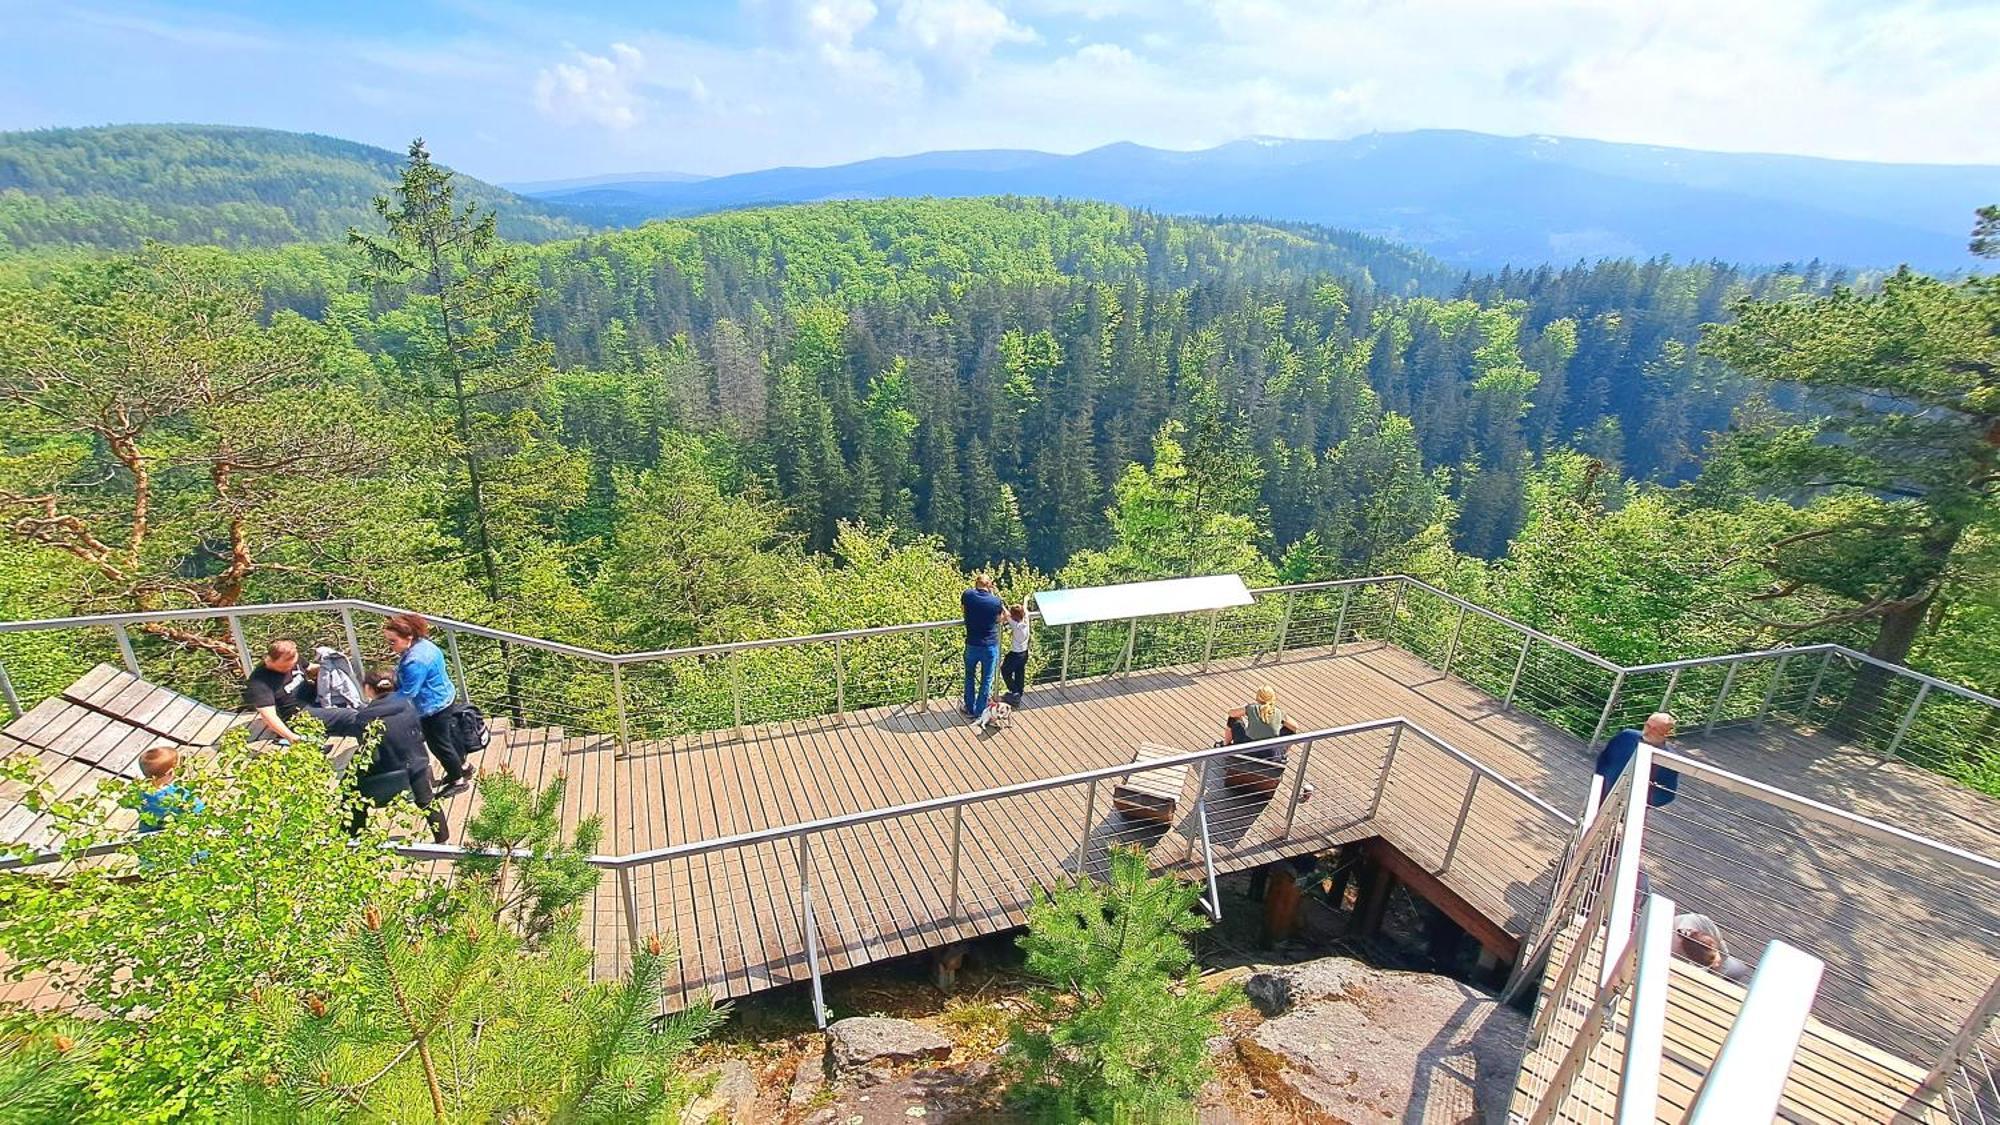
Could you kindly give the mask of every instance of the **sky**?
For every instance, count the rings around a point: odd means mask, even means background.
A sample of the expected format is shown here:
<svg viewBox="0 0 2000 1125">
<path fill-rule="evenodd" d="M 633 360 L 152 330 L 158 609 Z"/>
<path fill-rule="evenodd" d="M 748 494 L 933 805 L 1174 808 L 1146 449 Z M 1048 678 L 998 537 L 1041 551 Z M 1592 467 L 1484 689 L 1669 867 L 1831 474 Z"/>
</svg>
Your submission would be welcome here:
<svg viewBox="0 0 2000 1125">
<path fill-rule="evenodd" d="M 1026 148 L 1068 153 L 1118 141 L 1194 150 L 1253 135 L 1326 138 L 1418 128 L 1450 128 L 1889 161 L 2000 163 L 2000 0 L 754 0 L 516 3 L 505 0 L 329 0 L 319 3 L 0 0 L 0 129 L 158 121 L 242 124 L 325 133 L 399 150 L 421 134 L 441 160 L 482 179 L 510 182 L 638 171 L 718 173 L 953 148 Z"/>
</svg>

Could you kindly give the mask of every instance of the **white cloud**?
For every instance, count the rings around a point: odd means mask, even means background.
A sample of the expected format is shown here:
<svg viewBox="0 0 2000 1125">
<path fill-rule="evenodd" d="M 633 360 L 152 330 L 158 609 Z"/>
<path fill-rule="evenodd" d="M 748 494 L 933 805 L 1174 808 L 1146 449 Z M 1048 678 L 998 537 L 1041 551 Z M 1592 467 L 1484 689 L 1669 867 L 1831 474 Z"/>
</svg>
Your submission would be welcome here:
<svg viewBox="0 0 2000 1125">
<path fill-rule="evenodd" d="M 1025 44 L 1039 41 L 1037 32 L 1012 20 L 1006 13 L 987 0 L 902 0 L 896 13 L 896 24 L 904 43 L 934 64 L 954 68 L 960 77 L 975 69 L 1002 44 Z"/>
<path fill-rule="evenodd" d="M 536 105 L 544 115 L 561 124 L 591 123 L 618 130 L 631 129 L 643 119 L 643 97 L 635 88 L 645 69 L 645 57 L 639 49 L 623 42 L 611 44 L 608 56 L 577 51 L 573 62 L 559 63 L 540 72 L 534 85 Z"/>
</svg>

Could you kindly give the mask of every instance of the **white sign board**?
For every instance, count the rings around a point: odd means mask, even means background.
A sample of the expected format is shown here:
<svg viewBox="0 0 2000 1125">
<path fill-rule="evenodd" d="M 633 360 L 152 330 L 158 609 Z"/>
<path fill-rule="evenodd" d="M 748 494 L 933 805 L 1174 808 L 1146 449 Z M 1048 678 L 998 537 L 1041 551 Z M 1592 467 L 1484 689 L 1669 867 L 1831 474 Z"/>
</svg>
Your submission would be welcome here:
<svg viewBox="0 0 2000 1125">
<path fill-rule="evenodd" d="M 1041 591 L 1033 599 L 1045 625 L 1062 625 L 1199 611 L 1252 604 L 1253 597 L 1239 575 L 1229 574 L 1143 582 L 1097 587 Z"/>
</svg>

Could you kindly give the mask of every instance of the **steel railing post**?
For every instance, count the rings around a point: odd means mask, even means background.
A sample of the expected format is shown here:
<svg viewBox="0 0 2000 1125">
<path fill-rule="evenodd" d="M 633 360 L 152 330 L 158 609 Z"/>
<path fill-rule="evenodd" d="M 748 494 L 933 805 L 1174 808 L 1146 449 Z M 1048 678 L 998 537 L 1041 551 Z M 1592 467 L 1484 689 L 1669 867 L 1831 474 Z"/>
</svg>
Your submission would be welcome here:
<svg viewBox="0 0 2000 1125">
<path fill-rule="evenodd" d="M 635 962 L 638 953 L 642 946 L 641 929 L 639 923 L 635 888 L 631 869 L 627 867 L 619 867 L 616 873 L 618 886 L 626 920 L 626 928 L 632 956 Z"/>
<path fill-rule="evenodd" d="M 1456 656 L 1463 625 L 1466 617 L 1467 607 L 1465 603 L 1461 603 L 1450 635 L 1441 671 L 1444 678 L 1449 678 Z"/>
<path fill-rule="evenodd" d="M 739 730 L 744 726 L 743 711 L 743 677 L 740 654 L 732 653 L 724 658 L 728 664 L 731 680 L 733 726 Z"/>
<path fill-rule="evenodd" d="M 471 694 L 471 686 L 465 675 L 460 655 L 457 632 L 446 628 L 445 633 L 449 655 L 452 665 L 454 679 L 460 695 L 470 700 Z"/>
<path fill-rule="evenodd" d="M 614 661 L 611 665 L 618 727 L 619 755 L 624 756 L 631 754 L 631 738 L 627 705 L 627 695 L 622 670 L 622 663 Z"/>
<path fill-rule="evenodd" d="M 17 719 L 21 717 L 23 713 L 13 684 L 5 669 L 4 664 L 0 664 L 0 695 L 4 700 L 13 718 Z"/>
<path fill-rule="evenodd" d="M 835 670 L 836 698 L 836 716 L 842 719 L 846 718 L 845 693 L 845 671 L 843 641 L 836 639 L 833 643 Z"/>
<path fill-rule="evenodd" d="M 1211 609 L 1208 613 L 1208 625 L 1201 663 L 1201 669 L 1204 673 L 1209 670 L 1214 643 L 1219 623 L 1220 610 Z"/>
<path fill-rule="evenodd" d="M 1282 660 L 1285 650 L 1288 637 L 1289 626 L 1293 613 L 1295 593 L 1287 590 L 1282 613 L 1280 627 L 1276 640 L 1274 660 Z"/>
<path fill-rule="evenodd" d="M 1308 742 L 1301 747 L 1301 756 L 1292 791 L 1290 807 L 1288 809 L 1283 834 L 1286 839 L 1290 837 L 1301 794 L 1305 783 L 1314 743 Z"/>
<path fill-rule="evenodd" d="M 1404 728 L 1399 724 L 1392 731 L 1390 740 L 1367 816 L 1363 819 L 1374 820 L 1382 802 L 1387 783 L 1398 751 Z"/>
<path fill-rule="evenodd" d="M 1626 674 L 1622 669 L 1615 674 L 1613 683 L 1598 721 L 1588 742 L 1589 746 L 1596 746 L 1602 737 L 1607 725 L 1610 721 L 1625 682 Z"/>
<path fill-rule="evenodd" d="M 1131 621 L 1126 639 L 1122 675 L 1128 678 L 1132 670 L 1135 651 L 1138 618 L 1134 617 Z"/>
<path fill-rule="evenodd" d="M 960 875 L 962 832 L 965 806 L 961 804 L 955 807 L 951 849 L 949 915 L 955 919 L 960 913 Z"/>
<path fill-rule="evenodd" d="M 1067 623 L 1064 627 L 1059 679 L 1059 686 L 1066 686 L 1069 670 L 1073 625 Z"/>
<path fill-rule="evenodd" d="M 1728 663 L 1722 685 L 1710 707 L 1704 723 L 1703 731 L 1704 735 L 1711 733 L 1723 707 L 1732 691 L 1735 679 L 1743 662 L 1738 660 Z"/>
<path fill-rule="evenodd" d="M 1393 645 L 1395 641 L 1395 628 L 1399 620 L 1410 580 L 1405 576 L 1398 579 L 1387 622 L 1385 623 L 1384 640 Z"/>
<path fill-rule="evenodd" d="M 1671 970 L 1670 966 L 1675 908 L 1672 899 L 1652 894 L 1641 909 L 1634 973 L 1627 1016 L 1627 1038 L 1619 1081 L 1616 1125 L 1653 1125 L 1659 1114 L 1659 1087 Z"/>
<path fill-rule="evenodd" d="M 930 700 L 930 668 L 932 660 L 931 634 L 927 631 L 920 635 L 921 647 L 919 668 L 917 708 L 921 711 L 927 711 Z"/>
<path fill-rule="evenodd" d="M 233 613 L 226 616 L 232 641 L 238 653 L 238 662 L 242 673 L 246 678 L 252 672 L 254 664 L 252 655 L 246 640 L 239 615 Z"/>
<path fill-rule="evenodd" d="M 1764 726 L 1773 703 L 1782 683 L 1791 654 L 1787 652 L 1779 657 L 1770 682 L 1762 698 L 1755 722 L 1758 727 Z"/>
<path fill-rule="evenodd" d="M 129 632 L 123 623 L 113 625 L 115 636 L 124 666 L 129 673 L 135 677 L 141 677 L 141 669 L 133 649 Z"/>
<path fill-rule="evenodd" d="M 1207 797 L 1209 785 L 1209 768 L 1213 759 L 1203 761 L 1199 777 L 1200 795 L 1197 802 L 1196 811 L 1203 851 L 1203 862 L 1208 890 L 1208 908 L 1212 920 L 1220 922 L 1222 917 L 1216 869 L 1214 860 L 1209 822 L 1206 813 Z"/>
<path fill-rule="evenodd" d="M 800 893 L 801 897 L 800 922 L 803 941 L 805 945 L 812 988 L 812 996 L 816 1025 L 823 1030 L 828 1025 L 819 962 L 817 928 L 814 913 L 810 844 L 811 834 L 804 834 L 799 837 L 797 862 L 800 870 Z"/>
<path fill-rule="evenodd" d="M 1683 670 L 1681 667 L 1675 667 L 1670 673 L 1667 685 L 1662 695 L 1657 711 L 1668 712 L 1672 711 L 1671 702 Z"/>
<path fill-rule="evenodd" d="M 1646 818 L 1652 791 L 1654 767 L 1652 747 L 1641 740 L 1627 768 L 1629 785 L 1618 842 L 1618 856 L 1613 868 L 1606 942 L 1597 987 L 1601 988 L 1607 983 L 1632 936 L 1639 874 L 1642 870 Z"/>
<path fill-rule="evenodd" d="M 1086 875 L 1085 863 L 1092 828 L 1094 823 L 1093 814 L 1098 782 L 1093 779 L 1088 786 L 1082 821 L 1082 826 L 1074 861 L 1077 876 L 1080 880 Z"/>
<path fill-rule="evenodd" d="M 1476 771 L 1471 774 L 1444 856 L 1442 865 L 1437 873 L 1441 877 L 1450 870 L 1466 824 L 1482 775 Z"/>
<path fill-rule="evenodd" d="M 1774 1119 L 1825 970 L 1824 962 L 1782 941 L 1771 941 L 1760 958 L 1742 1004 L 1700 1086 L 1685 1121 L 1690 1125 L 1710 1125 Z"/>
<path fill-rule="evenodd" d="M 1345 631 L 1345 627 L 1351 603 L 1353 589 L 1353 585 L 1343 586 L 1341 603 L 1337 615 L 1336 626 L 1333 636 L 1332 648 L 1329 655 L 1337 655 Z"/>
<path fill-rule="evenodd" d="M 1899 749 L 1912 726 L 1931 688 L 1931 684 L 1927 681 L 1920 683 L 1919 689 L 1909 708 L 1900 722 L 1885 753 L 1886 757 L 1893 759 L 1897 757 Z"/>
<path fill-rule="evenodd" d="M 1914 1097 L 1920 1101 L 1934 1097 L 1945 1088 L 1952 1076 L 1977 1048 L 1989 1024 L 2000 1017 L 2000 976 L 1996 976 L 1979 1003 L 1961 1026 L 1951 1042 L 1942 1050 Z"/>
<path fill-rule="evenodd" d="M 353 662 L 356 676 L 364 676 L 368 673 L 351 608 L 342 607 L 341 615 L 344 637 L 347 643 L 350 658 Z"/>
<path fill-rule="evenodd" d="M 1503 710 L 1511 710 L 1516 697 L 1517 691 L 1533 639 L 1532 634 L 1524 634 L 1520 652 L 1517 657 L 1503 701 Z"/>
<path fill-rule="evenodd" d="M 1812 709 L 1816 705 L 1824 678 L 1829 672 L 1835 653 L 1835 649 L 1829 648 L 1826 652 L 1809 685 L 1800 716 L 1800 723 L 1809 723 Z"/>
</svg>

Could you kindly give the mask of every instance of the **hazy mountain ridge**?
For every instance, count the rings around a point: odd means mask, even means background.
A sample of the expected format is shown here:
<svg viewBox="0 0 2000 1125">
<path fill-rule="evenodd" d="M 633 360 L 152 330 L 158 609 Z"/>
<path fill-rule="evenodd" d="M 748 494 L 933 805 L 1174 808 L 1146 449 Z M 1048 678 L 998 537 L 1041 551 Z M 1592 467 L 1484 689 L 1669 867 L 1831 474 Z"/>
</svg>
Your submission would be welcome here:
<svg viewBox="0 0 2000 1125">
<path fill-rule="evenodd" d="M 0 251 L 51 248 L 129 248 L 146 239 L 246 247 L 341 239 L 348 227 L 375 224 L 371 200 L 392 188 L 405 157 L 402 153 L 328 136 L 243 127 L 200 125 L 125 125 L 0 133 Z M 460 176 L 463 194 L 499 209 L 501 232 L 509 238 L 538 241 L 581 234 L 589 228 L 569 210 L 531 200 L 479 180 Z"/>
<path fill-rule="evenodd" d="M 820 168 L 783 167 L 681 183 L 609 183 L 537 196 L 624 221 L 768 203 L 870 197 L 1017 194 L 1099 199 L 1174 213 L 1247 215 L 1335 226 L 1408 242 L 1456 266 L 1477 267 L 1623 255 L 1726 260 L 1754 264 L 1823 260 L 1858 266 L 1913 265 L 1942 272 L 1973 268 L 1964 238 L 1974 208 L 2000 197 L 2000 167 L 1878 164 L 1792 156 L 1722 153 L 1549 137 L 1508 138 L 1456 131 L 1418 131 L 1321 142 L 1256 137 L 1194 153 L 1120 143 L 1069 156 L 1021 150 L 934 152 Z"/>
</svg>

